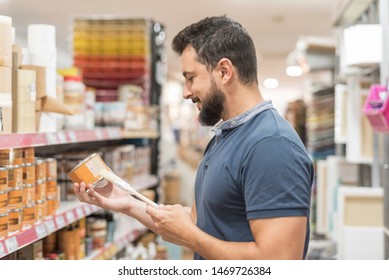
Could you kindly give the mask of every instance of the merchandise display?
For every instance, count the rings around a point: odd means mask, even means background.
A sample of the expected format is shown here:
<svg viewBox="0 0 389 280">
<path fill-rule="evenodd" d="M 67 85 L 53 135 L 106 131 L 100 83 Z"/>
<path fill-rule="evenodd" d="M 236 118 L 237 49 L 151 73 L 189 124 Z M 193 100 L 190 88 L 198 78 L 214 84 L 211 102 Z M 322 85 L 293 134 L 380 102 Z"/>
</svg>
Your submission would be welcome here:
<svg viewBox="0 0 389 280">
<path fill-rule="evenodd" d="M 100 209 L 78 203 L 72 192 L 72 183 L 67 176 L 68 172 L 88 154 L 98 153 L 122 181 L 133 188 L 133 194 L 155 206 L 159 181 L 156 169 L 152 170 L 152 165 L 158 168 L 157 162 L 158 114 L 156 98 L 151 96 L 159 93 L 159 89 L 151 90 L 154 78 L 150 70 L 153 65 L 152 45 L 149 40 L 152 21 L 144 19 L 128 19 L 127 23 L 136 22 L 129 33 L 140 40 L 139 48 L 130 48 L 130 53 L 123 52 L 125 59 L 114 67 L 107 65 L 85 68 L 75 58 L 75 65 L 80 71 L 57 71 L 56 27 L 48 24 L 29 24 L 27 30 L 27 52 L 22 52 L 22 46 L 16 45 L 11 39 L 12 18 L 0 16 L 0 28 L 3 38 L 0 42 L 0 106 L 1 110 L 0 133 L 1 140 L 0 155 L 0 259 L 107 259 L 114 258 L 139 236 L 145 232 L 145 227 L 131 220 L 119 222 L 117 218 L 108 212 L 105 219 L 98 219 L 93 227 L 93 232 L 86 230 L 87 221 L 95 218 Z M 119 83 L 107 88 L 93 87 L 86 81 L 95 79 L 98 70 L 112 69 L 111 76 L 125 78 L 126 85 L 120 89 L 123 105 L 123 118 L 118 118 L 118 109 L 110 104 L 118 103 Z M 97 101 L 105 107 L 104 123 L 95 122 L 99 114 Z M 129 111 L 128 125 L 124 126 L 129 99 L 129 106 L 136 106 L 135 115 Z M 104 89 L 110 94 L 115 92 L 115 103 L 103 97 Z M 123 132 L 122 127 L 130 128 L 136 133 Z M 95 54 L 89 50 L 82 55 Z M 105 71 L 103 77 L 110 77 Z M 96 150 L 87 153 L 92 147 Z"/>
<path fill-rule="evenodd" d="M 206 98 L 216 91 L 225 95 L 227 86 L 219 77 L 211 77 L 216 88 L 207 88 L 205 83 L 199 85 L 200 78 L 184 67 L 188 61 L 175 62 L 187 56 L 174 54 L 173 33 L 191 20 L 189 16 L 183 21 L 174 10 L 177 26 L 171 26 L 167 9 L 172 3 L 157 11 L 147 5 L 140 9 L 135 3 L 122 5 L 123 13 L 113 4 L 104 11 L 106 3 L 94 8 L 81 5 L 70 12 L 64 8 L 62 26 L 54 19 L 55 13 L 21 18 L 21 3 L 3 4 L 5 8 L 0 16 L 0 260 L 166 260 L 203 258 L 200 252 L 166 241 L 166 232 L 154 233 L 155 213 L 169 204 L 189 208 L 196 203 L 204 203 L 204 207 L 196 208 L 196 226 L 215 239 L 226 240 L 225 231 L 235 238 L 234 217 L 225 219 L 231 209 L 247 209 L 248 202 L 260 198 L 257 192 L 251 192 L 247 182 L 240 182 L 245 193 L 233 192 L 234 197 L 243 199 L 240 208 L 227 209 L 226 204 L 213 204 L 212 196 L 200 196 L 194 187 L 209 194 L 208 181 L 201 183 L 199 177 L 215 173 L 215 182 L 237 183 L 230 168 L 217 170 L 222 162 L 227 166 L 247 165 L 250 159 L 230 156 L 232 151 L 241 155 L 242 144 L 256 135 L 254 130 L 225 151 L 220 147 L 235 137 L 233 133 L 224 138 L 216 133 L 231 133 L 253 117 L 250 112 L 237 127 L 231 122 L 231 128 L 201 125 L 199 116 L 209 104 L 219 107 L 238 106 L 241 100 L 227 97 L 223 104 Z M 280 39 L 272 49 L 265 33 L 277 33 L 269 23 L 257 30 L 245 19 L 256 49 L 258 43 L 258 86 L 265 101 L 271 100 L 275 110 L 287 121 L 297 133 L 313 166 L 310 200 L 307 204 L 307 229 L 303 258 L 313 260 L 376 260 L 389 259 L 389 179 L 387 175 L 389 158 L 389 86 L 389 41 L 384 39 L 387 28 L 384 24 L 389 15 L 388 3 L 380 0 L 361 1 L 335 1 L 332 11 L 324 11 L 324 3 L 311 3 L 312 13 L 301 16 L 309 27 L 317 5 L 322 5 L 322 14 L 314 28 L 302 30 L 298 37 L 294 36 L 300 22 L 288 27 L 292 15 L 284 4 L 272 18 L 274 27 L 288 29 L 288 36 L 279 30 Z M 99 196 L 103 188 L 112 184 L 127 192 L 126 200 L 138 202 L 144 201 L 154 224 L 142 223 L 126 214 L 97 206 L 100 202 L 79 199 L 88 192 L 75 188 L 75 183 L 93 184 Z M 297 166 L 279 164 L 271 172 L 278 173 L 266 187 L 261 199 L 272 193 L 274 183 Z M 295 216 L 292 208 L 284 209 L 295 196 L 302 197 L 296 190 L 289 194 L 283 188 L 280 195 L 286 197 L 279 208 L 259 211 L 285 211 L 285 217 Z M 299 75 L 286 76 L 278 71 L 280 64 L 299 68 Z M 263 82 L 268 77 L 279 80 L 279 88 L 267 89 Z M 260 163 L 265 167 L 271 166 L 272 158 L 261 150 Z M 293 36 L 296 44 L 286 52 L 286 39 Z M 291 185 L 302 175 L 297 172 L 287 180 Z M 251 223 L 246 232 L 241 226 L 237 234 L 252 232 Z M 209 165 L 207 154 L 219 160 Z M 201 17 L 202 13 L 194 9 L 190 16 Z M 242 214 L 242 221 L 248 221 L 249 210 Z M 281 142 L 275 151 L 280 151 L 287 146 Z M 219 195 L 223 189 L 210 183 Z M 126 204 L 114 200 L 116 209 Z M 230 7 L 225 4 L 226 14 L 232 14 Z M 302 7 L 296 2 L 294 12 Z M 207 206 L 211 215 L 207 216 L 204 211 Z M 286 152 L 282 161 L 289 160 Z M 201 57 L 196 45 L 195 53 Z"/>
</svg>

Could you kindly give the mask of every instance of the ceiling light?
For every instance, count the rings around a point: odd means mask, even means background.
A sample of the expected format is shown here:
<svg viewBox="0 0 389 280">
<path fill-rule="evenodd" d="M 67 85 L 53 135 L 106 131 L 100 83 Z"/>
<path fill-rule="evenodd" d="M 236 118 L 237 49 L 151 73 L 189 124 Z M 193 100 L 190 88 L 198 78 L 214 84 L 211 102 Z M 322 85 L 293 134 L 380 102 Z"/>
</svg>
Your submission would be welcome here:
<svg viewBox="0 0 389 280">
<path fill-rule="evenodd" d="M 278 87 L 279 83 L 277 79 L 273 78 L 268 78 L 266 79 L 265 79 L 263 83 L 265 87 L 265 88 L 270 89 L 274 89 Z"/>
<path fill-rule="evenodd" d="M 301 76 L 303 74 L 303 70 L 301 66 L 297 66 L 297 65 L 295 66 L 287 66 L 286 71 L 286 73 L 288 76 L 295 77 Z"/>
</svg>

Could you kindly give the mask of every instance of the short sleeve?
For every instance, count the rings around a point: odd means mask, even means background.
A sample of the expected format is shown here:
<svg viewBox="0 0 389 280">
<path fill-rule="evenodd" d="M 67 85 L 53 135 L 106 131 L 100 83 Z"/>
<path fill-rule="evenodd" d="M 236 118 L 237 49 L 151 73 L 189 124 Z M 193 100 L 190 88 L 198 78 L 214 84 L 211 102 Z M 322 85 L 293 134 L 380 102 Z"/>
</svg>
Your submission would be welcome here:
<svg viewBox="0 0 389 280">
<path fill-rule="evenodd" d="M 241 174 L 241 183 L 246 205 L 247 218 L 250 219 L 289 216 L 308 216 L 310 207 L 311 189 L 313 178 L 313 165 L 311 160 L 305 150 L 285 137 L 277 136 L 268 137 L 257 143 L 253 147 L 249 152 L 242 167 Z"/>
</svg>

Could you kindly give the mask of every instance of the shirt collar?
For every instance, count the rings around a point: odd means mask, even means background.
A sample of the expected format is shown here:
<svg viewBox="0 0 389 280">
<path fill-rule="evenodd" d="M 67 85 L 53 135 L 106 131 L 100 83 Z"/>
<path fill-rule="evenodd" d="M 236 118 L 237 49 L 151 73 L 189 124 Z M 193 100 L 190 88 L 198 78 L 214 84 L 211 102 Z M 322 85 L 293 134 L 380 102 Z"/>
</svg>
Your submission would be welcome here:
<svg viewBox="0 0 389 280">
<path fill-rule="evenodd" d="M 272 100 L 268 100 L 258 104 L 249 110 L 228 120 L 225 121 L 221 120 L 212 128 L 212 132 L 213 130 L 216 136 L 217 136 L 221 135 L 224 130 L 231 129 L 239 126 L 243 124 L 249 120 L 263 111 L 269 109 L 273 108 Z"/>
</svg>

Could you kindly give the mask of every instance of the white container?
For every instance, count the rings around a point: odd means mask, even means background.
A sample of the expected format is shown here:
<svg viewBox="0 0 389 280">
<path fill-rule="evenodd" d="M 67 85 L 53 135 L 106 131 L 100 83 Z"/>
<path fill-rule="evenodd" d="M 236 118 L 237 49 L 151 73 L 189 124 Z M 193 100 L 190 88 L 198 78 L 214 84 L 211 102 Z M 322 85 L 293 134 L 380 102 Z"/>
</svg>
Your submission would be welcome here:
<svg viewBox="0 0 389 280">
<path fill-rule="evenodd" d="M 64 121 L 64 127 L 67 129 L 86 129 L 86 117 L 85 110 L 86 112 L 85 101 L 85 86 L 81 81 L 80 77 L 76 76 L 67 76 L 64 78 L 63 89 L 64 103 L 66 104 L 76 112 L 76 114 L 71 116 L 65 116 Z"/>
<path fill-rule="evenodd" d="M 28 47 L 37 47 L 41 46 L 48 47 L 55 47 L 56 45 L 56 40 L 55 36 L 56 34 L 55 30 L 55 26 L 46 24 L 30 24 L 32 25 L 28 25 Z"/>
<path fill-rule="evenodd" d="M 57 51 L 55 47 L 34 46 L 30 46 L 28 49 L 29 55 L 28 55 L 30 63 L 28 64 L 35 65 L 50 68 L 56 68 L 57 64 Z"/>
<path fill-rule="evenodd" d="M 12 34 L 11 36 L 12 30 L 12 18 L 11 18 L 7 16 L 0 16 L 0 35 L 1 33 L 0 40 L 0 66 L 2 66 L 11 67 L 12 65 Z"/>
<path fill-rule="evenodd" d="M 380 63 L 382 59 L 382 27 L 378 24 L 360 24 L 345 29 L 343 33 L 343 51 L 341 55 L 341 59 L 343 67 L 352 66 L 357 66 L 361 67 L 368 66 Z"/>
</svg>

